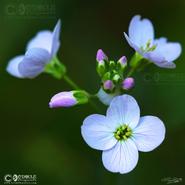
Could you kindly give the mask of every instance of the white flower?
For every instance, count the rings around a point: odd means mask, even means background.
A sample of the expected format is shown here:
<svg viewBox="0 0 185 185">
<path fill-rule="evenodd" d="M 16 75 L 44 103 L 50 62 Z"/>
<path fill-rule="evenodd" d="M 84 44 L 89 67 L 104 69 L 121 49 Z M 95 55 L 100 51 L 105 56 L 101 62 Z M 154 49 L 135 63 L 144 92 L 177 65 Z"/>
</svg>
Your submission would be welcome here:
<svg viewBox="0 0 185 185">
<path fill-rule="evenodd" d="M 169 42 L 168 43 L 167 38 L 162 37 L 158 39 L 155 39 L 154 32 L 154 28 L 152 22 L 148 19 L 141 19 L 141 16 L 137 15 L 132 18 L 132 19 L 129 26 L 129 31 L 128 36 L 125 32 L 124 34 L 126 39 L 130 46 L 137 52 L 145 58 L 152 62 L 159 67 L 166 68 L 174 68 L 177 66 L 172 62 L 175 60 L 179 57 L 182 51 L 182 49 L 180 43 L 174 42 Z"/>
<path fill-rule="evenodd" d="M 17 56 L 10 60 L 7 67 L 7 71 L 13 76 L 20 78 L 33 78 L 37 76 L 44 71 L 45 66 L 55 57 L 60 46 L 60 43 L 59 36 L 60 38 L 61 21 L 59 20 L 56 25 L 53 32 L 48 30 L 41 31 L 32 39 L 29 42 L 27 46 L 25 55 L 23 55 Z"/>
<path fill-rule="evenodd" d="M 163 122 L 159 118 L 152 116 L 148 116 L 140 117 L 140 110 L 138 105 L 136 101 L 132 96 L 126 95 L 121 95 L 123 96 L 118 96 L 113 99 L 107 111 L 106 116 L 101 115 L 97 114 L 91 115 L 85 119 L 81 128 L 81 132 L 84 139 L 89 146 L 95 149 L 103 151 L 102 157 L 103 163 L 106 169 L 114 173 L 118 172 L 122 174 L 127 173 L 134 169 L 138 161 L 138 151 L 148 152 L 153 150 L 161 144 L 164 139 L 165 135 L 165 128 Z"/>
</svg>

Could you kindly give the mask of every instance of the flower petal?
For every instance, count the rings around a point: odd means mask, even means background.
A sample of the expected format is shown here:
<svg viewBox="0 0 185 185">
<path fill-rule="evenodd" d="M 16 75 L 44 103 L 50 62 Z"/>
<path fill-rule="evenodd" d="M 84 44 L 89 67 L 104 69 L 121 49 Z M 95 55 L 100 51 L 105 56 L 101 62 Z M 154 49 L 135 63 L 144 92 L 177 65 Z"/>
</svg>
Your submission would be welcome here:
<svg viewBox="0 0 185 185">
<path fill-rule="evenodd" d="M 50 53 L 52 52 L 52 48 L 53 34 L 52 32 L 48 30 L 46 30 L 38 32 L 36 36 L 30 40 L 27 46 L 27 50 L 34 48 L 41 48 L 46 50 Z"/>
<path fill-rule="evenodd" d="M 155 65 L 159 67 L 164 68 L 172 69 L 176 68 L 176 64 L 172 62 L 169 62 L 165 60 L 161 60 L 160 62 L 154 62 Z"/>
<path fill-rule="evenodd" d="M 95 114 L 89 116 L 85 119 L 81 128 L 81 132 L 84 139 L 89 146 L 95 149 L 100 150 L 106 150 L 111 148 L 115 145 L 117 141 L 114 136 L 114 130 L 112 130 L 109 126 L 110 122 L 109 121 L 106 117 L 102 115 Z"/>
<path fill-rule="evenodd" d="M 138 47 L 140 46 L 138 46 L 130 39 L 126 33 L 124 33 L 124 35 L 129 45 L 136 51 L 142 55 L 143 55 L 143 51 Z"/>
<path fill-rule="evenodd" d="M 139 155 L 138 154 L 138 150 L 134 142 L 130 139 L 127 140 L 123 142 L 118 142 L 114 147 L 109 150 L 103 151 L 102 158 L 103 163 L 106 169 L 112 172 L 118 172 L 122 174 L 128 173 L 129 172 L 133 170 L 137 164 Z"/>
<path fill-rule="evenodd" d="M 106 93 L 102 88 L 98 91 L 97 95 L 99 99 L 102 103 L 106 105 L 110 105 L 110 103 L 114 97 L 118 95 L 120 93 L 118 92 L 111 94 Z"/>
<path fill-rule="evenodd" d="M 160 38 L 160 39 L 155 40 L 154 44 L 158 45 L 157 46 L 156 50 L 153 51 L 158 53 L 159 53 L 159 54 L 164 56 L 165 60 L 168 60 L 166 61 L 171 62 L 177 59 L 180 55 L 182 51 L 182 49 L 180 43 L 170 42 L 166 42 L 168 41 L 164 38 Z"/>
<path fill-rule="evenodd" d="M 8 73 L 9 73 L 13 76 L 20 78 L 24 78 L 23 75 L 19 72 L 18 67 L 19 63 L 23 60 L 24 56 L 25 55 L 19 55 L 21 56 L 17 56 L 10 60 L 8 64 L 7 69 L 6 69 Z"/>
<path fill-rule="evenodd" d="M 141 151 L 146 152 L 151 151 L 157 147 L 161 144 L 165 137 L 165 127 L 163 123 L 158 117 L 150 116 L 144 116 L 143 118 L 142 116 L 137 127 L 134 129 L 133 134 L 133 139 L 135 142 L 137 146 L 139 151 Z"/>
<path fill-rule="evenodd" d="M 78 103 L 74 96 L 73 97 L 73 92 L 71 91 L 69 92 L 62 92 L 58 93 L 52 97 L 49 104 L 50 108 L 66 107 L 70 107 L 76 105 Z"/>
<path fill-rule="evenodd" d="M 167 68 L 172 69 L 176 67 L 176 65 L 172 62 L 167 61 L 164 57 L 165 56 L 163 56 L 156 52 L 150 52 L 146 53 L 143 55 L 144 57 L 145 58 L 152 62 L 157 66 L 163 68 Z"/>
<path fill-rule="evenodd" d="M 60 38 L 61 25 L 61 21 L 59 19 L 54 29 L 53 33 L 52 44 L 51 55 L 54 57 L 58 51 L 58 50 L 60 46 L 60 42 L 59 38 Z"/>
<path fill-rule="evenodd" d="M 145 58 L 147 58 L 155 64 L 160 67 L 165 68 L 174 68 L 177 66 L 172 62 L 175 60 L 179 57 L 182 51 L 181 45 L 179 43 L 167 42 L 167 39 L 165 38 L 162 38 L 155 40 L 154 44 L 157 46 L 155 50 L 151 52 L 149 52 L 145 54 Z"/>
<path fill-rule="evenodd" d="M 154 29 L 151 21 L 147 19 L 145 19 L 141 20 L 141 16 L 137 15 L 132 18 L 132 19 L 129 26 L 129 37 L 133 43 L 139 47 L 139 49 L 142 45 L 144 47 L 149 40 L 153 41 L 154 37 Z"/>
<path fill-rule="evenodd" d="M 19 71 L 24 77 L 29 78 L 33 78 L 40 74 L 44 70 L 45 66 L 50 60 L 50 55 L 47 51 L 47 50 L 39 48 L 35 48 L 28 50 L 25 55 L 24 59 L 20 62 L 18 67 Z"/>
<path fill-rule="evenodd" d="M 131 128 L 135 128 L 139 121 L 140 115 L 140 110 L 138 105 L 136 101 L 132 96 L 128 95 L 121 95 L 123 96 L 118 96 L 113 99 L 107 111 L 107 118 L 111 120 L 112 124 L 117 124 L 117 126 L 124 124 L 126 124 L 130 126 Z"/>
</svg>

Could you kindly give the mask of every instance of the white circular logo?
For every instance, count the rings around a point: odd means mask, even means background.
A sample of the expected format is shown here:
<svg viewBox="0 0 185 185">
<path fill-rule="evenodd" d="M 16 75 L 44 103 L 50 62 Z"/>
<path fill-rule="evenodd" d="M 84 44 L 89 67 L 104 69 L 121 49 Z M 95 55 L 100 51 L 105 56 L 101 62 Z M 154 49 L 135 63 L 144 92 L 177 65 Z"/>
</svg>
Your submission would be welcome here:
<svg viewBox="0 0 185 185">
<path fill-rule="evenodd" d="M 4 177 L 4 181 L 7 182 L 11 182 L 12 180 L 12 175 L 8 174 L 7 173 Z"/>
</svg>

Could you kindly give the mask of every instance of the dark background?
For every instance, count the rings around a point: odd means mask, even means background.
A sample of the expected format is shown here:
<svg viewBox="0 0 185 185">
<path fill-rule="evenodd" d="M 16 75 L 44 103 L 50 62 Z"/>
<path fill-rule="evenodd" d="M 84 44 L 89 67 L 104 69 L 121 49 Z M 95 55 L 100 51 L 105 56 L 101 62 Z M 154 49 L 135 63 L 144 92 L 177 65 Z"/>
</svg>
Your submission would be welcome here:
<svg viewBox="0 0 185 185">
<path fill-rule="evenodd" d="M 161 69 L 154 66 L 149 67 L 145 73 L 136 75 L 136 88 L 131 92 L 140 104 L 142 115 L 156 115 L 164 121 L 167 131 L 165 140 L 161 146 L 152 152 L 140 154 L 139 162 L 136 168 L 128 174 L 123 175 L 110 173 L 104 169 L 101 159 L 101 152 L 89 148 L 82 139 L 80 130 L 84 117 L 97 112 L 88 105 L 64 109 L 52 110 L 48 108 L 48 103 L 52 95 L 63 90 L 70 90 L 69 86 L 63 81 L 58 81 L 47 75 L 43 74 L 33 80 L 26 79 L 22 80 L 10 76 L 5 70 L 8 62 L 12 57 L 24 53 L 26 44 L 38 31 L 45 29 L 53 29 L 59 17 L 62 21 L 61 46 L 58 56 L 68 69 L 68 74 L 82 87 L 93 93 L 97 92 L 99 85 L 99 79 L 95 70 L 96 63 L 95 58 L 97 49 L 103 48 L 109 57 L 115 60 L 119 59 L 122 55 L 131 56 L 133 52 L 124 39 L 123 32 L 127 30 L 130 19 L 136 14 L 140 14 L 144 17 L 150 18 L 154 24 L 157 37 L 166 36 L 171 41 L 179 41 L 183 46 L 185 42 L 185 0 L 157 0 L 153 1 L 139 0 L 106 1 L 100 0 L 87 1 L 79 0 L 44 1 L 36 0 L 29 1 L 9 0 L 0 0 L 0 7 L 0 111 L 0 147 L 0 184 L 4 184 L 3 176 L 7 174 L 37 174 L 37 184 L 42 185 L 139 185 L 147 184 L 154 185 L 166 184 L 162 179 L 168 177 L 182 178 L 182 185 L 185 180 L 185 99 L 185 72 L 184 53 L 176 62 L 177 68 L 173 70 Z M 102 105 L 102 113 L 105 113 L 105 109 Z"/>
</svg>

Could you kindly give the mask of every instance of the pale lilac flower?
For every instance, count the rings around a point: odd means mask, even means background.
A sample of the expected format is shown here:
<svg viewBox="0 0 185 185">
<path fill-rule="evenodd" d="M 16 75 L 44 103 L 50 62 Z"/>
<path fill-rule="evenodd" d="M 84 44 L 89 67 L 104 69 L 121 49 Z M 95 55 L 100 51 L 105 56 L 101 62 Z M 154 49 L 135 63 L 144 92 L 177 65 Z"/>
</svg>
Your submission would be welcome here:
<svg viewBox="0 0 185 185">
<path fill-rule="evenodd" d="M 134 87 L 135 83 L 134 79 L 135 78 L 129 77 L 125 79 L 124 80 L 122 84 L 122 88 L 126 90 L 129 90 Z"/>
<path fill-rule="evenodd" d="M 134 169 L 137 164 L 138 160 L 138 151 L 148 152 L 153 150 L 161 144 L 165 137 L 165 127 L 162 121 L 157 117 L 152 116 L 148 116 L 140 117 L 140 110 L 138 105 L 136 101 L 132 96 L 126 95 L 121 95 L 123 96 L 118 96 L 113 99 L 107 111 L 106 116 L 95 114 L 89 116 L 85 119 L 81 128 L 81 132 L 84 139 L 89 146 L 95 149 L 103 151 L 102 158 L 103 163 L 106 169 L 112 172 L 124 174 L 129 172 Z"/>
<path fill-rule="evenodd" d="M 37 76 L 44 71 L 45 66 L 55 57 L 59 48 L 60 44 L 60 39 L 59 41 L 61 25 L 61 21 L 59 20 L 56 25 L 53 32 L 48 30 L 42 31 L 41 31 L 29 42 L 27 46 L 25 55 L 21 55 L 14 58 L 10 60 L 8 65 L 7 67 L 7 71 L 12 75 L 19 78 L 33 78 Z"/>
<path fill-rule="evenodd" d="M 53 96 L 50 101 L 49 106 L 51 108 L 66 107 L 70 107 L 76 105 L 78 103 L 75 97 L 74 96 L 72 91 L 68 92 L 61 92 Z"/>
<path fill-rule="evenodd" d="M 124 33 L 125 36 L 130 46 L 137 52 L 145 58 L 152 62 L 156 65 L 163 68 L 174 68 L 177 66 L 172 62 L 175 60 L 180 56 L 181 52 L 181 46 L 179 43 L 175 42 L 168 42 L 166 38 L 163 38 L 155 39 L 154 34 L 154 28 L 151 21 L 147 19 L 145 19 L 141 20 L 141 16 L 138 15 L 133 17 L 130 23 L 129 28 L 129 34 Z"/>
</svg>

